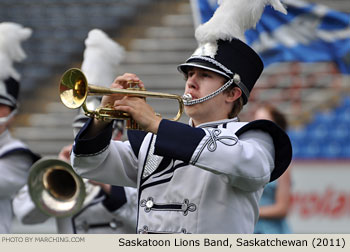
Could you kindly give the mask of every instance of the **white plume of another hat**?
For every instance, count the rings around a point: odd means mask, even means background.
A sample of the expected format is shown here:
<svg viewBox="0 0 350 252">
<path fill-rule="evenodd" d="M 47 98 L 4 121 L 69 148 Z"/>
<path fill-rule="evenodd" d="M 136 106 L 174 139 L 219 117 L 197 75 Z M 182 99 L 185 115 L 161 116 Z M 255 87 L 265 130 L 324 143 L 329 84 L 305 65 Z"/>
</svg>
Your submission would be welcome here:
<svg viewBox="0 0 350 252">
<path fill-rule="evenodd" d="M 20 75 L 14 67 L 14 63 L 22 62 L 26 58 L 26 54 L 23 49 L 21 43 L 28 39 L 31 35 L 33 31 L 29 28 L 26 28 L 19 24 L 11 22 L 2 22 L 0 25 L 0 77 L 0 81 L 6 80 L 7 78 L 12 77 L 18 81 L 20 79 Z"/>
<path fill-rule="evenodd" d="M 81 69 L 86 76 L 89 83 L 106 87 L 108 87 L 111 85 L 118 73 L 118 66 L 123 59 L 125 54 L 124 48 L 115 41 L 109 37 L 106 33 L 99 29 L 93 29 L 88 33 L 88 37 L 85 41 L 86 48 L 84 52 L 84 59 L 82 64 Z"/>
<path fill-rule="evenodd" d="M 125 49 L 115 41 L 109 37 L 106 33 L 99 29 L 93 29 L 88 34 L 88 36 L 85 41 L 85 46 L 84 57 L 81 69 L 85 75 L 89 83 L 95 85 L 106 87 L 110 87 L 110 86 L 118 74 L 118 67 L 120 63 L 124 58 L 125 54 Z M 87 119 L 82 110 L 80 112 L 75 118 L 73 124 L 73 128 L 74 136 L 78 133 L 81 127 L 83 126 Z M 100 101 L 98 97 L 94 96 L 89 96 L 86 102 L 86 105 L 89 110 L 95 110 L 99 105 Z"/>
<path fill-rule="evenodd" d="M 232 38 L 240 39 L 241 41 L 245 41 L 244 32 L 249 29 L 255 27 L 261 16 L 266 5 L 270 5 L 277 11 L 287 14 L 287 11 L 279 0 L 218 0 L 219 6 L 210 20 L 198 27 L 195 32 L 195 36 L 200 46 L 209 43 L 215 47 L 217 40 L 227 40 L 231 41 Z"/>
</svg>

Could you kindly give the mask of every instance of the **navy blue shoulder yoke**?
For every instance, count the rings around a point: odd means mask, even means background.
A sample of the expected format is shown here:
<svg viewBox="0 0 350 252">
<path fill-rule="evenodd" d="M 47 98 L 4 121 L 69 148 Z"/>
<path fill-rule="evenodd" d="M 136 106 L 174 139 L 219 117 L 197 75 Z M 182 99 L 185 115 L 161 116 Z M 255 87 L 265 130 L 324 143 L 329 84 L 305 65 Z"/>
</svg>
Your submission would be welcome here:
<svg viewBox="0 0 350 252">
<path fill-rule="evenodd" d="M 292 146 L 289 137 L 284 130 L 283 130 L 277 125 L 273 122 L 268 120 L 257 120 L 249 123 L 244 126 L 237 131 L 236 134 L 238 137 L 242 134 L 252 129 L 257 130 L 261 130 L 267 132 L 272 137 L 275 149 L 275 167 L 272 173 L 270 178 L 270 182 L 276 179 L 281 176 L 288 167 L 292 159 Z"/>
</svg>

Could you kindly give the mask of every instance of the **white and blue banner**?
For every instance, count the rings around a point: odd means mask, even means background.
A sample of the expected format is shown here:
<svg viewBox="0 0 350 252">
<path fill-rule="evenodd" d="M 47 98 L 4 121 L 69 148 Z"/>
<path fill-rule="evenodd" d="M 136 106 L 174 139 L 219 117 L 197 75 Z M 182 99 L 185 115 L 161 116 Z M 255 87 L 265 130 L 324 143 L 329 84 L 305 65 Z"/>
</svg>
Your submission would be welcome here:
<svg viewBox="0 0 350 252">
<path fill-rule="evenodd" d="M 311 62 L 332 61 L 336 63 L 340 72 L 344 74 L 350 74 L 350 14 L 333 10 L 323 5 L 308 3 L 297 0 L 282 0 L 282 2 L 287 9 L 288 16 L 274 10 L 269 6 L 266 7 L 260 20 L 255 29 L 251 29 L 246 32 L 246 42 L 254 48 L 263 59 L 265 67 L 273 63 L 278 62 L 296 61 L 305 62 Z M 208 0 L 191 0 L 196 25 L 208 21 L 217 7 L 216 1 Z"/>
</svg>

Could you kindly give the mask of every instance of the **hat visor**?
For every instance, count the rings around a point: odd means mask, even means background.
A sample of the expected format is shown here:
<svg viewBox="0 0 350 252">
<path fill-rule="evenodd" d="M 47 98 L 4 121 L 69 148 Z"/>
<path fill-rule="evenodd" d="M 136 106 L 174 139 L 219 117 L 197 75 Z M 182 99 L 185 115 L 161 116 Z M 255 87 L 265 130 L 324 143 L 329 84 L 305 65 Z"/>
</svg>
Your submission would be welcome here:
<svg viewBox="0 0 350 252">
<path fill-rule="evenodd" d="M 219 69 L 213 64 L 209 63 L 211 62 L 201 61 L 199 58 L 198 60 L 181 64 L 177 67 L 178 71 L 183 72 L 181 73 L 187 74 L 188 68 L 189 67 L 197 67 L 202 69 L 209 70 L 224 76 L 225 77 L 229 79 L 233 78 L 223 71 Z"/>
<path fill-rule="evenodd" d="M 8 98 L 3 97 L 2 98 L 0 94 L 0 104 L 2 104 L 10 107 L 14 109 L 15 108 L 17 107 L 17 104 L 13 101 Z"/>
</svg>

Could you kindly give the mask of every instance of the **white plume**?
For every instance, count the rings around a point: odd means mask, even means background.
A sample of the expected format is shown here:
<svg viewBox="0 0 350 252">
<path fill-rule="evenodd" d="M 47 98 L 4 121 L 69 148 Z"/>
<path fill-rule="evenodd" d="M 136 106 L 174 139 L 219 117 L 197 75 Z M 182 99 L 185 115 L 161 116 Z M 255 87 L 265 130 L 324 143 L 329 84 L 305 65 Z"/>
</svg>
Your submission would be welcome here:
<svg viewBox="0 0 350 252">
<path fill-rule="evenodd" d="M 108 35 L 101 30 L 97 29 L 92 29 L 89 33 L 85 43 L 84 59 L 81 68 L 85 75 L 89 83 L 102 86 L 109 87 L 114 80 L 118 73 L 118 66 L 124 57 L 125 51 L 123 47 L 119 45 L 116 41 L 112 40 Z"/>
<path fill-rule="evenodd" d="M 0 80 L 4 80 L 10 77 L 15 78 L 13 79 L 20 80 L 20 75 L 14 67 L 14 63 L 23 61 L 27 57 L 22 47 L 21 43 L 26 40 L 31 36 L 32 32 L 31 28 L 25 28 L 21 25 L 16 23 L 8 22 L 2 22 L 0 25 Z"/>
<path fill-rule="evenodd" d="M 261 17 L 261 16 L 266 5 L 271 5 L 274 9 L 283 13 L 287 14 L 286 10 L 279 0 L 218 0 L 219 7 L 218 7 L 213 16 L 209 21 L 201 25 L 196 29 L 195 36 L 200 45 L 207 43 L 214 43 L 219 39 L 226 40 L 230 40 L 233 38 L 237 38 L 245 42 L 244 35 L 246 30 L 254 27 Z"/>
</svg>

